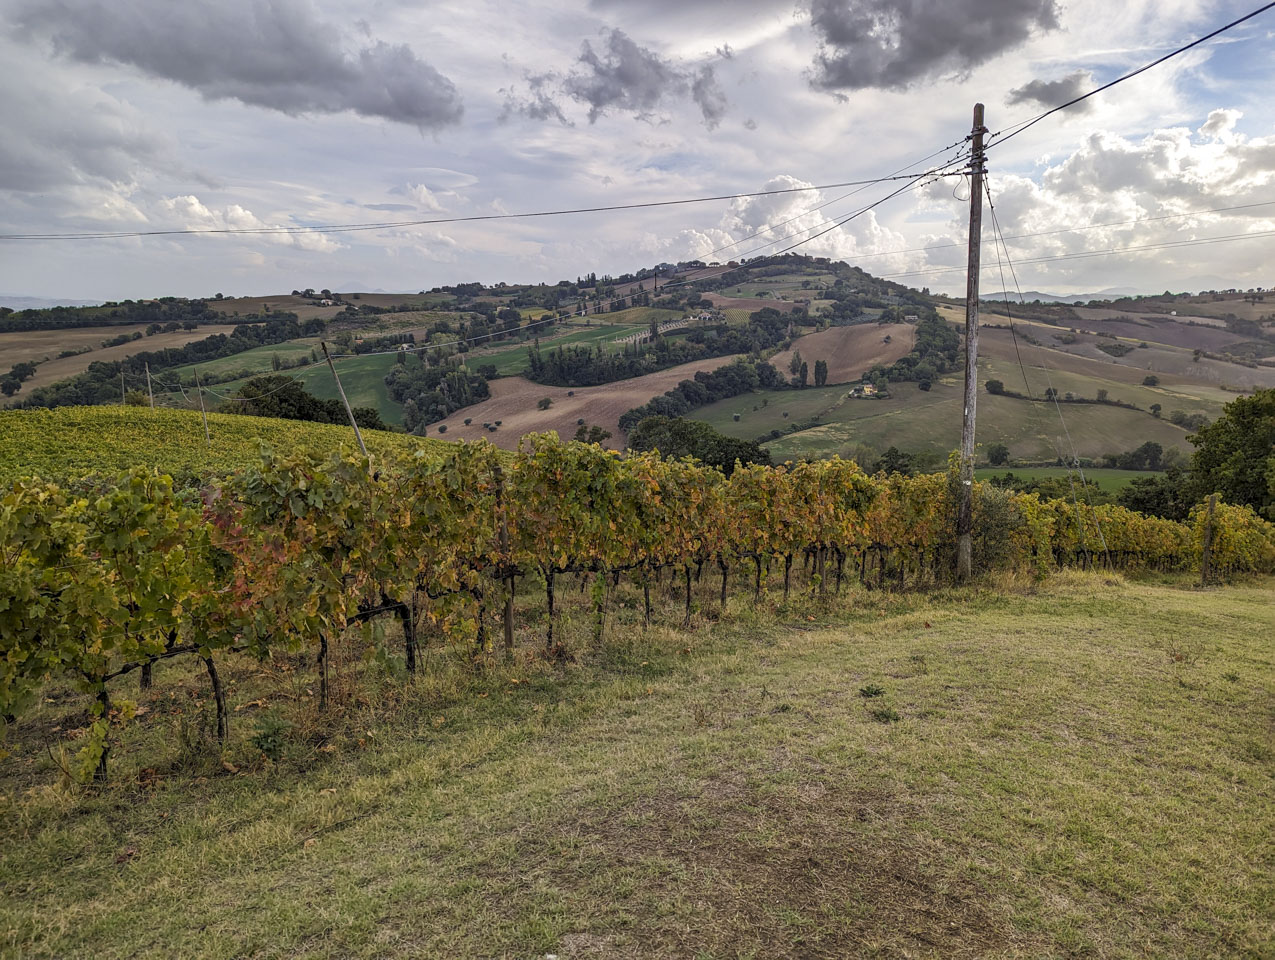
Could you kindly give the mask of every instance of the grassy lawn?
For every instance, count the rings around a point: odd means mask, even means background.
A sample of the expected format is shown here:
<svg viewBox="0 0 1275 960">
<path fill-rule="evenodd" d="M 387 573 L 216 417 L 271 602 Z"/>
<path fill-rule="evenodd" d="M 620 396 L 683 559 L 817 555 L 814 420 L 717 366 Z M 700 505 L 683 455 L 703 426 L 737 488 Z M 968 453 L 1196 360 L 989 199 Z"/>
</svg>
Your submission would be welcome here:
<svg viewBox="0 0 1275 960">
<path fill-rule="evenodd" d="M 432 649 L 427 674 L 408 688 L 354 657 L 339 666 L 335 715 L 321 726 L 313 719 L 312 666 L 291 662 L 227 664 L 234 738 L 222 760 L 197 744 L 203 677 L 165 666 L 120 756 L 113 784 L 95 791 L 59 787 L 48 751 L 83 704 L 57 700 L 17 729 L 0 780 L 0 944 L 13 957 L 564 957 L 1271 957 L 1273 771 L 1269 722 L 1275 698 L 1271 580 L 1203 592 L 1170 581 L 1129 583 L 1110 575 L 1065 573 L 1040 585 L 897 595 L 854 592 L 836 602 L 754 607 L 741 594 L 720 622 L 707 596 L 693 633 L 640 626 L 632 592 L 622 591 L 603 646 L 585 648 L 585 598 L 567 613 L 566 633 L 578 656 L 563 666 L 530 657 L 540 637 L 521 636 L 517 661 L 476 670 Z M 249 745 L 262 671 L 285 676 L 271 705 L 295 721 L 285 761 L 268 768 Z M 362 662 L 366 678 L 355 688 L 347 678 Z"/>
<path fill-rule="evenodd" d="M 1107 468 L 1090 468 L 1083 470 L 1086 481 L 1096 484 L 1101 490 L 1111 493 L 1119 491 L 1134 479 L 1161 476 L 1156 472 L 1124 470 Z M 1017 477 L 1028 480 L 1068 478 L 1069 472 L 1066 467 L 1023 467 L 1006 466 L 993 468 L 981 468 L 975 471 L 976 479 L 985 480 L 993 476 L 1002 476 L 1008 471 Z M 1070 474 L 1075 477 L 1075 471 Z"/>
</svg>

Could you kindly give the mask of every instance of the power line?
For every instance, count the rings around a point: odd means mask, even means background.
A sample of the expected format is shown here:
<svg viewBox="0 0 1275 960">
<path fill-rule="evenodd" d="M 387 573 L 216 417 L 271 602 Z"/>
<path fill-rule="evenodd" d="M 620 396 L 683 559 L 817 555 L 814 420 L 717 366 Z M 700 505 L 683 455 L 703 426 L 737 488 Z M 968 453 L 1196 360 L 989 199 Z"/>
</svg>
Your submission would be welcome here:
<svg viewBox="0 0 1275 960">
<path fill-rule="evenodd" d="M 1000 144 L 1004 143 L 1055 113 L 1069 108 L 1085 100 L 1153 68 L 1275 7 L 1275 2 L 1271 2 L 1231 22 L 1140 67 L 1086 93 L 1072 99 L 1012 128 L 1008 128 L 1011 132 L 1001 131 L 989 137 L 989 142 L 1000 136 Z"/>
<path fill-rule="evenodd" d="M 1212 208 L 1175 214 L 1169 214 L 1061 228 L 1050 230 L 1004 236 L 1001 241 L 1005 242 L 1098 229 L 1188 218 L 1210 214 L 1231 212 L 1275 205 L 1275 199 L 1251 203 Z M 947 243 L 886 251 L 856 256 L 848 262 L 907 253 L 922 252 L 965 247 L 964 243 Z"/>
<path fill-rule="evenodd" d="M 1045 372 L 1048 385 L 1047 397 L 1052 400 L 1069 447 L 1075 468 L 1080 478 L 1082 488 L 1087 488 L 1087 484 L 1074 442 L 1065 421 L 1057 391 L 1053 384 L 1045 347 L 1039 346 L 1038 351 Z M 1024 300 L 1012 259 L 1003 241 L 997 216 L 989 187 L 985 179 L 985 190 L 994 231 L 999 242 L 999 247 L 1004 249 L 1005 259 L 1009 266 L 1021 306 Z M 1068 474 L 1081 544 L 1087 559 L 1088 553 L 1079 503 L 1071 477 L 1071 464 L 1068 464 Z M 1105 555 L 1110 556 L 1098 516 L 1094 510 L 1095 523 Z M 1001 253 L 998 248 L 998 262 Z M 1017 351 L 1017 341 L 1015 336 L 1015 347 Z M 1008 298 L 1006 304 L 1008 312 Z"/>
<path fill-rule="evenodd" d="M 910 179 L 906 176 L 891 175 L 878 178 L 808 186 L 682 199 L 514 213 L 480 215 L 405 221 L 383 221 L 366 223 L 301 226 L 203 228 L 113 232 L 45 234 L 0 234 L 0 240 L 30 241 L 49 240 L 89 240 L 198 235 L 265 235 L 330 234 L 458 223 L 521 219 L 652 208 L 796 193 L 853 186 L 869 186 L 885 182 Z"/>
</svg>

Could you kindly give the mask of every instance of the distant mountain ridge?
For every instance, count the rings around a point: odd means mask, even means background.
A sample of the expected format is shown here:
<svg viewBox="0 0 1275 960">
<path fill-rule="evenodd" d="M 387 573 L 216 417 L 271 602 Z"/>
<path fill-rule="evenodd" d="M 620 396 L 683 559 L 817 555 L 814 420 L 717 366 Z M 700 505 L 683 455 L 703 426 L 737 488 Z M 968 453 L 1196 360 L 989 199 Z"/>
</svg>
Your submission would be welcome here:
<svg viewBox="0 0 1275 960">
<path fill-rule="evenodd" d="M 47 309 L 60 306 L 71 307 L 86 307 L 97 306 L 105 301 L 99 300 L 86 300 L 56 299 L 10 295 L 0 295 L 0 307 L 7 307 L 15 311 L 19 311 L 31 309 Z"/>
<path fill-rule="evenodd" d="M 1022 292 L 1022 299 L 1027 302 L 1035 301 L 1061 303 L 1072 303 L 1076 301 L 1105 300 L 1141 295 L 1145 292 L 1129 287 L 1117 287 L 1091 293 L 1082 293 L 1063 295 L 1032 290 Z M 1007 298 L 1012 302 L 1018 301 L 1020 295 L 1016 292 L 997 292 L 979 295 L 981 300 L 1002 301 Z"/>
</svg>

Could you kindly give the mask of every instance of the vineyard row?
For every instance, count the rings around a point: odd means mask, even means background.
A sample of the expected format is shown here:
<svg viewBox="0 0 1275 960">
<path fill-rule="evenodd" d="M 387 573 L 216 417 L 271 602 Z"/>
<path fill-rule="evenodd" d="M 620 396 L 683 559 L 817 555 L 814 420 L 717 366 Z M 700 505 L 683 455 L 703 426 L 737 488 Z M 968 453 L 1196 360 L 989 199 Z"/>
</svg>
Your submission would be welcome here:
<svg viewBox="0 0 1275 960">
<path fill-rule="evenodd" d="M 621 456 L 594 445 L 559 442 L 555 435 L 531 435 L 511 458 L 485 442 L 451 445 L 445 453 L 381 454 L 370 460 L 348 453 L 279 455 L 264 449 L 259 464 L 195 492 L 176 489 L 170 478 L 140 468 L 90 492 L 36 480 L 15 481 L 0 499 L 0 718 L 13 723 L 51 677 L 68 677 L 94 699 L 78 773 L 105 776 L 112 718 L 127 714 L 129 704 L 111 701 L 110 682 L 170 657 L 201 657 L 213 688 L 221 737 L 226 733 L 226 710 L 215 658 L 228 652 L 316 651 L 324 690 L 330 647 L 350 624 L 393 615 L 402 623 L 407 669 L 415 672 L 420 631 L 485 652 L 493 645 L 487 626 L 503 605 L 506 645 L 512 645 L 512 597 L 519 578 L 541 585 L 548 611 L 547 648 L 554 652 L 556 586 L 563 574 L 593 575 L 597 633 L 602 631 L 609 592 L 623 575 L 643 589 L 649 620 L 651 586 L 663 570 L 683 578 L 689 619 L 692 581 L 706 569 L 720 573 L 723 606 L 732 570 L 747 569 L 756 595 L 774 569 L 788 595 L 794 562 L 802 564 L 817 591 L 838 590 L 847 576 L 875 585 L 946 581 L 955 552 L 956 471 L 920 476 L 871 476 L 842 459 L 774 466 L 737 466 L 730 477 L 692 461 L 666 461 L 653 454 Z M 1051 566 L 1091 562 L 1121 568 L 1198 569 L 1206 550 L 1216 574 L 1275 571 L 1275 527 L 1247 507 L 1199 505 L 1186 524 L 1150 517 L 1113 505 L 1089 506 L 975 485 L 975 561 L 979 569 L 1027 569 L 1043 576 Z"/>
</svg>

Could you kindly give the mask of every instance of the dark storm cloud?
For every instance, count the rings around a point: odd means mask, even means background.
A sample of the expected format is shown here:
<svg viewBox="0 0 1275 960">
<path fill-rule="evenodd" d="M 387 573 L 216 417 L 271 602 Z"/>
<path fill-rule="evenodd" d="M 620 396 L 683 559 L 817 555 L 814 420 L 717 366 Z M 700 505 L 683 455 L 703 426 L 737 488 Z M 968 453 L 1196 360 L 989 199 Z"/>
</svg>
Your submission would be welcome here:
<svg viewBox="0 0 1275 960">
<path fill-rule="evenodd" d="M 689 95 L 700 108 L 705 124 L 711 128 L 716 127 L 727 108 L 727 99 L 717 82 L 712 65 L 705 65 L 696 70 L 688 69 L 638 44 L 619 29 L 604 30 L 602 47 L 599 51 L 586 39 L 578 60 L 580 67 L 567 76 L 563 85 L 566 95 L 589 108 L 589 121 L 593 123 L 610 110 L 630 111 L 639 116 L 647 116 L 666 99 Z"/>
<path fill-rule="evenodd" d="M 350 112 L 426 128 L 439 128 L 459 121 L 463 110 L 455 85 L 403 44 L 371 43 L 352 53 L 345 49 L 339 29 L 321 21 L 307 0 L 228 0 L 208 5 L 162 0 L 25 0 L 11 17 L 24 34 L 50 38 L 57 53 L 85 63 L 116 62 L 195 89 L 208 99 L 232 99 L 290 114 Z"/>
<path fill-rule="evenodd" d="M 1050 30 L 1058 26 L 1055 0 L 810 0 L 811 21 L 820 43 L 810 78 L 815 89 L 845 91 L 874 87 L 900 89 L 917 81 L 945 71 L 970 69 L 1025 41 L 1035 29 Z"/>
<path fill-rule="evenodd" d="M 554 98 L 554 90 L 560 83 L 560 77 L 551 71 L 543 74 L 526 74 L 524 78 L 527 84 L 527 92 L 521 95 L 511 88 L 504 89 L 500 91 L 506 98 L 498 119 L 504 123 L 514 114 L 541 121 L 554 119 L 566 126 L 573 125 L 565 115 L 560 104 Z"/>
<path fill-rule="evenodd" d="M 671 63 L 648 49 L 640 46 L 620 30 L 604 31 L 604 46 L 600 54 L 588 40 L 584 41 L 579 61 L 585 69 L 574 71 L 566 80 L 565 89 L 570 97 L 589 106 L 589 121 L 594 122 L 611 108 L 642 114 L 648 113 L 657 107 L 666 94 L 685 91 L 686 76 Z"/>
<path fill-rule="evenodd" d="M 1011 105 L 1022 103 L 1034 104 L 1048 108 L 1055 107 L 1079 97 L 1093 86 L 1092 74 L 1085 70 L 1078 70 L 1052 82 L 1038 79 L 1010 91 L 1006 102 Z M 1077 113 L 1090 109 L 1091 103 L 1086 101 L 1076 106 Z"/>
<path fill-rule="evenodd" d="M 696 73 L 691 85 L 692 98 L 700 108 L 705 124 L 711 129 L 717 128 L 728 107 L 726 96 L 717 82 L 712 65 L 705 65 Z"/>
<path fill-rule="evenodd" d="M 728 109 L 728 101 L 718 82 L 713 65 L 706 63 L 697 68 L 691 68 L 639 45 L 620 29 L 605 29 L 598 49 L 589 40 L 584 41 L 575 68 L 565 76 L 554 72 L 524 75 L 526 90 L 501 89 L 505 99 L 500 118 L 503 122 L 515 114 L 536 120 L 555 120 L 567 126 L 572 125 L 563 108 L 562 100 L 569 99 L 588 107 L 588 119 L 591 124 L 610 111 L 626 111 L 644 119 L 668 100 L 688 97 L 699 107 L 705 126 L 715 129 Z M 729 60 L 729 54 L 718 50 L 718 56 Z"/>
</svg>

